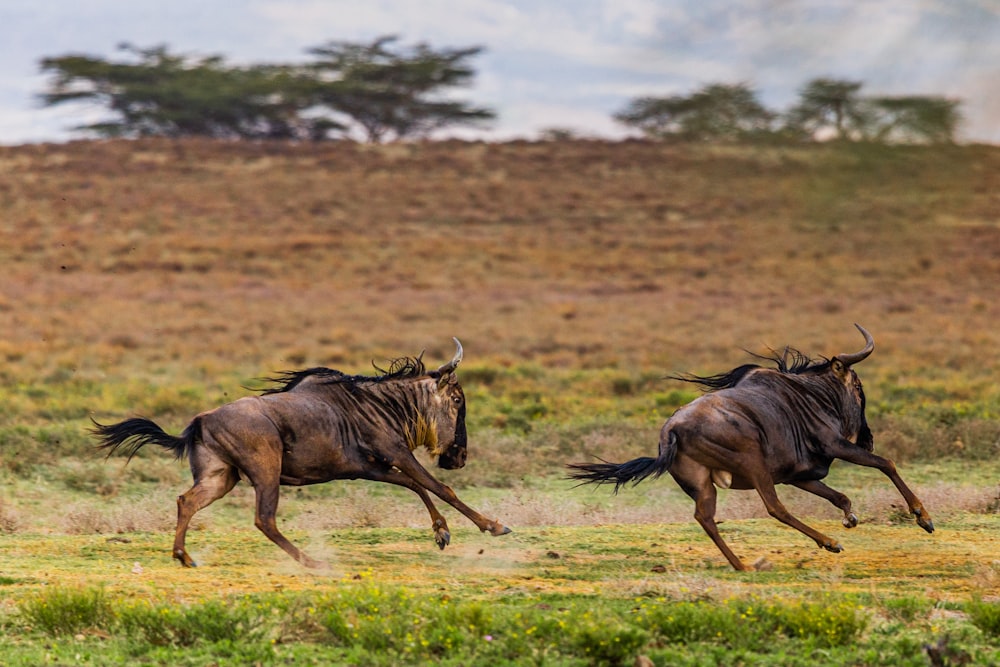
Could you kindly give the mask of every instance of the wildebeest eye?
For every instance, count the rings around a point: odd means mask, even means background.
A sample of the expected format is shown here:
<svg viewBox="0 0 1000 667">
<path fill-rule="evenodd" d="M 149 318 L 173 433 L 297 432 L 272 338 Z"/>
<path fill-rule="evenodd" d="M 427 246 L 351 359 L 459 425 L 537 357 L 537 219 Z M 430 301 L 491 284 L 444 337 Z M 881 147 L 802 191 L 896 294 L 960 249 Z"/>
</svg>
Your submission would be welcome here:
<svg viewBox="0 0 1000 667">
<path fill-rule="evenodd" d="M 455 405 L 461 405 L 463 402 L 463 397 L 460 395 L 456 395 L 452 397 L 452 399 Z"/>
</svg>

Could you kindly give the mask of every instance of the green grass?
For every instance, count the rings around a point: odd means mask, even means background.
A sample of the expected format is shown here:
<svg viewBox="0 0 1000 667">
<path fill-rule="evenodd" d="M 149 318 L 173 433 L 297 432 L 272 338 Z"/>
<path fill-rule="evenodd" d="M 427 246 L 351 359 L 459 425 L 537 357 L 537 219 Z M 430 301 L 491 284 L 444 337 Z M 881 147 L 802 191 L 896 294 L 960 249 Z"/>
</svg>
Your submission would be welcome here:
<svg viewBox="0 0 1000 667">
<path fill-rule="evenodd" d="M 336 591 L 325 593 L 261 594 L 190 603 L 112 598 L 99 589 L 45 592 L 21 603 L 17 613 L 5 619 L 6 639 L 0 641 L 7 664 L 28 664 L 32 659 L 76 657 L 77 662 L 135 660 L 145 664 L 187 664 L 187 660 L 213 658 L 219 665 L 248 661 L 274 665 L 297 659 L 372 664 L 533 664 L 628 665 L 644 654 L 660 664 L 810 664 L 922 664 L 913 651 L 923 639 L 945 638 L 950 650 L 982 664 L 1000 658 L 1000 649 L 993 642 L 995 624 L 979 635 L 965 620 L 931 621 L 925 600 L 901 596 L 883 604 L 886 610 L 913 609 L 918 611 L 881 616 L 865 596 L 822 594 L 809 600 L 751 596 L 716 600 L 678 600 L 655 596 L 629 598 L 601 596 L 531 595 L 490 599 L 463 599 L 450 592 L 418 593 L 405 587 L 387 586 L 368 580 L 341 582 Z M 982 628 L 982 612 L 974 612 L 973 625 Z"/>
<path fill-rule="evenodd" d="M 733 571 L 694 522 L 636 525 L 516 526 L 513 534 L 495 539 L 455 521 L 452 546 L 438 552 L 426 528 L 353 528 L 330 531 L 287 529 L 290 538 L 331 563 L 330 571 L 308 571 L 296 565 L 251 526 L 244 498 L 242 507 L 222 507 L 210 526 L 190 532 L 189 546 L 202 566 L 190 571 L 170 559 L 171 530 L 69 536 L 19 532 L 2 537 L 0 563 L 7 606 L 0 610 L 0 648 L 6 664 L 79 661 L 85 664 L 228 664 L 301 662 L 371 664 L 631 664 L 640 653 L 660 664 L 840 664 L 844 665 L 923 664 L 923 644 L 938 645 L 983 665 L 999 660 L 996 601 L 992 599 L 997 573 L 992 537 L 998 528 L 996 516 L 961 513 L 940 521 L 937 534 L 929 537 L 912 524 L 865 524 L 850 531 L 835 528 L 836 520 L 810 522 L 836 532 L 848 550 L 838 555 L 818 550 L 800 535 L 770 519 L 725 521 L 721 531 L 739 553 L 766 556 L 773 569 L 746 574 Z"/>
</svg>

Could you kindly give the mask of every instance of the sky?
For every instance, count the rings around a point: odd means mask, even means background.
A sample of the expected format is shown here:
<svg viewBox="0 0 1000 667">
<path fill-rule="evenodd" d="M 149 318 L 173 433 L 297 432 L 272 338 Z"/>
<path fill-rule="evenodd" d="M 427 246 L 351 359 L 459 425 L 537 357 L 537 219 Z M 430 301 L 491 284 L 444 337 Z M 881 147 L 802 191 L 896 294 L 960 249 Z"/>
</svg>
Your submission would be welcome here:
<svg viewBox="0 0 1000 667">
<path fill-rule="evenodd" d="M 686 95 L 710 83 L 748 83 L 767 107 L 780 112 L 793 105 L 802 86 L 813 78 L 826 77 L 863 82 L 862 95 L 938 95 L 960 100 L 963 117 L 959 140 L 1000 144 L 1000 0 L 553 0 L 124 0 L 0 0 L 0 145 L 63 141 L 84 136 L 71 128 L 103 118 L 102 108 L 90 105 L 43 108 L 37 100 L 49 81 L 39 70 L 40 59 L 77 53 L 113 60 L 127 58 L 117 47 L 123 41 L 143 48 L 166 44 L 171 53 L 195 56 L 220 55 L 230 64 L 290 63 L 309 59 L 306 50 L 333 40 L 367 42 L 384 35 L 397 35 L 404 46 L 424 42 L 435 48 L 485 47 L 471 63 L 477 72 L 474 85 L 457 93 L 458 98 L 493 109 L 499 117 L 487 129 L 452 129 L 450 135 L 499 141 L 534 137 L 554 127 L 590 137 L 622 138 L 628 131 L 611 117 L 636 96 Z"/>
</svg>

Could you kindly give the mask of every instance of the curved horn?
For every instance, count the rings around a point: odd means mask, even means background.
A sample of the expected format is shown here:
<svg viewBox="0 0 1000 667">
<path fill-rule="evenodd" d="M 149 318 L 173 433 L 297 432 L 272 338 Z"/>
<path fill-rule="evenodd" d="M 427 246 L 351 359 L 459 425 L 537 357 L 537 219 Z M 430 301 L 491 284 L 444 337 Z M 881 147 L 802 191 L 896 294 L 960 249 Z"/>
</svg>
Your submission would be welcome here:
<svg viewBox="0 0 1000 667">
<path fill-rule="evenodd" d="M 438 369 L 438 373 L 445 375 L 454 371 L 463 358 L 463 348 L 459 340 L 453 337 L 453 339 L 457 347 L 456 353 L 451 361 L 445 364 Z"/>
<path fill-rule="evenodd" d="M 846 366 L 850 366 L 859 362 L 865 359 L 871 354 L 874 349 L 874 340 L 870 333 L 863 327 L 855 323 L 856 327 L 861 333 L 865 337 L 866 345 L 864 349 L 858 352 L 851 354 L 842 354 L 834 357 Z"/>
</svg>

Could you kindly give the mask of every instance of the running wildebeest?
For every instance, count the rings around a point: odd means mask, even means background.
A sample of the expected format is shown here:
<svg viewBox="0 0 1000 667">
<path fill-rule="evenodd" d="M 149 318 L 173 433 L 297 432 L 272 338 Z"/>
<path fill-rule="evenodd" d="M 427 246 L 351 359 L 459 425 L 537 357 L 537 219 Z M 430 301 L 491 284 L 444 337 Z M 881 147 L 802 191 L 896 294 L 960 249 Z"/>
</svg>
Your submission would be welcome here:
<svg viewBox="0 0 1000 667">
<path fill-rule="evenodd" d="M 641 457 L 622 464 L 602 463 L 571 464 L 571 478 L 587 483 L 615 483 L 615 492 L 629 482 L 637 484 L 651 475 L 654 479 L 667 471 L 695 502 L 695 518 L 736 570 L 748 569 L 721 538 L 714 518 L 717 493 L 715 488 L 756 489 L 771 516 L 814 539 L 819 547 L 839 553 L 842 545 L 793 517 L 779 500 L 774 484 L 790 484 L 827 500 L 844 512 L 843 524 L 848 528 L 858 525 L 848 497 L 823 483 L 833 459 L 876 468 L 888 476 L 906 501 L 918 524 L 930 534 L 934 529 L 930 515 L 900 477 L 892 461 L 873 453 L 873 437 L 865 417 L 865 397 L 862 385 L 852 366 L 867 358 L 874 350 L 874 340 L 867 330 L 856 324 L 867 344 L 861 351 L 815 361 L 788 347 L 782 355 L 759 357 L 774 362 L 774 369 L 750 363 L 717 375 L 672 377 L 700 385 L 709 392 L 676 411 L 661 428 L 657 458 Z"/>
<path fill-rule="evenodd" d="M 444 470 L 464 467 L 467 451 L 465 396 L 455 373 L 464 351 L 456 338 L 457 350 L 452 360 L 435 370 L 427 371 L 420 357 L 395 359 L 388 370 L 372 377 L 345 374 L 324 367 L 284 373 L 274 380 L 278 385 L 259 396 L 245 397 L 196 416 L 179 437 L 168 434 L 150 420 L 135 417 L 110 426 L 96 423 L 93 431 L 109 454 L 123 446 L 130 460 L 143 445 L 156 444 L 189 459 L 194 485 L 177 499 L 178 517 L 172 556 L 186 566 L 196 565 L 185 549 L 185 535 L 194 513 L 227 494 L 242 477 L 254 486 L 256 501 L 255 526 L 297 561 L 310 568 L 323 565 L 301 552 L 278 529 L 275 521 L 280 485 L 302 486 L 340 479 L 365 479 L 398 485 L 414 491 L 423 501 L 431 517 L 435 541 L 442 550 L 451 541 L 447 523 L 427 495 L 429 490 L 470 519 L 480 530 L 496 536 L 510 533 L 510 529 L 465 505 L 450 488 L 434 478 L 414 456 L 415 449 L 425 447 Z"/>
</svg>

